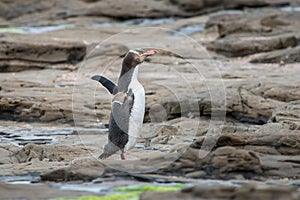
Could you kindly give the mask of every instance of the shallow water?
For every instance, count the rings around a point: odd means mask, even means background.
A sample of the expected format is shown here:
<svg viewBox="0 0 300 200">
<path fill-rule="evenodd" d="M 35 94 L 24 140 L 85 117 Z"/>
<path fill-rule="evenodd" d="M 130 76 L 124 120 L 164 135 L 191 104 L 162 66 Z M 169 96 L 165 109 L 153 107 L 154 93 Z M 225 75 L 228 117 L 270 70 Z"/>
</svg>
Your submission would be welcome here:
<svg viewBox="0 0 300 200">
<path fill-rule="evenodd" d="M 30 184 L 40 182 L 40 177 L 39 173 L 32 173 L 30 174 L 19 175 L 11 176 L 0 176 L 0 181 L 3 182 L 10 184 Z"/>
<path fill-rule="evenodd" d="M 295 6 L 297 7 L 290 6 L 286 6 L 288 7 L 283 7 L 279 9 L 280 11 L 287 12 L 300 12 L 300 7 L 298 6 L 299 7 Z"/>
<path fill-rule="evenodd" d="M 179 183 L 158 183 L 154 182 L 152 183 L 148 183 L 136 181 L 132 179 L 118 178 L 105 180 L 103 179 L 100 180 L 96 179 L 92 181 L 88 182 L 64 182 L 60 183 L 56 182 L 47 182 L 50 186 L 56 189 L 64 190 L 79 191 L 91 192 L 100 195 L 112 194 L 116 192 L 118 188 L 122 187 L 129 188 L 137 187 L 145 185 L 162 186 L 164 187 L 173 186 Z M 238 180 L 223 180 L 201 179 L 190 179 L 190 181 L 187 180 L 182 186 L 184 187 L 188 187 L 196 185 L 217 186 L 228 186 L 239 187 L 246 184 L 271 185 L 284 185 L 297 187 L 300 191 L 300 180 L 274 180 L 260 181 Z M 32 184 L 30 185 L 40 184 L 40 177 L 38 173 L 32 173 L 34 174 L 29 174 L 14 176 L 0 176 L 0 181 L 10 184 Z"/>
<path fill-rule="evenodd" d="M 173 18 L 168 18 L 152 19 L 148 18 L 140 19 L 134 19 L 123 21 L 108 22 L 100 23 L 94 23 L 93 22 L 92 27 L 97 28 L 109 27 L 114 26 L 124 27 L 131 26 L 150 26 L 167 24 L 176 21 L 177 18 L 175 18 L 171 17 Z"/>
<path fill-rule="evenodd" d="M 116 27 L 148 27 L 169 24 L 174 22 L 179 18 L 171 17 L 170 18 L 150 19 L 151 18 L 139 19 L 134 19 L 123 21 L 104 22 L 98 23 L 92 23 L 90 26 L 94 28 Z M 77 25 L 73 24 L 63 24 L 61 25 L 39 26 L 30 26 L 10 27 L 0 28 L 0 33 L 8 33 L 29 34 L 40 34 L 49 32 L 74 28 Z M 191 34 L 203 31 L 205 27 L 205 23 L 201 23 L 197 24 L 192 24 L 178 29 L 177 31 L 184 34 L 191 35 Z M 57 86 L 60 87 L 62 86 Z"/>
<path fill-rule="evenodd" d="M 75 133 L 74 129 L 70 129 L 40 128 L 35 128 L 31 127 L 27 128 L 13 127 L 6 127 L 0 126 L 0 144 L 8 143 L 10 144 L 19 145 L 23 146 L 29 143 L 40 144 L 53 144 L 57 143 L 55 136 L 60 135 L 70 135 Z"/>
<path fill-rule="evenodd" d="M 200 32 L 204 31 L 205 27 L 205 23 L 201 23 L 199 24 L 195 24 L 184 27 L 181 28 L 177 30 L 180 33 L 187 34 L 185 35 L 190 35 Z"/>
<path fill-rule="evenodd" d="M 14 27 L 0 28 L 0 33 L 12 33 L 29 34 L 39 34 L 54 31 L 68 29 L 73 28 L 76 26 L 73 24 L 61 24 L 63 25 L 59 25 L 41 26 L 26 26 Z"/>
</svg>

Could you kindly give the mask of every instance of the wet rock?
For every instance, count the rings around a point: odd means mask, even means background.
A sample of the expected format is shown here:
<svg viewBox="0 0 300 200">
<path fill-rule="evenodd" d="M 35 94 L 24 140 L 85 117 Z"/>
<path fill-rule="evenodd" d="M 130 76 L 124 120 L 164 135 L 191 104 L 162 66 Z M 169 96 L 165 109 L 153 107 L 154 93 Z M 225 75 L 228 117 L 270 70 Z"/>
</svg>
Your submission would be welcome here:
<svg viewBox="0 0 300 200">
<path fill-rule="evenodd" d="M 253 94 L 250 90 L 245 88 L 239 87 L 241 88 L 228 89 L 227 103 L 227 113 L 229 113 L 235 118 L 243 122 L 247 121 L 259 124 L 263 124 L 267 122 L 267 121 L 271 116 L 274 109 L 284 104 L 283 103 L 272 99 L 264 98 L 258 95 Z"/>
<path fill-rule="evenodd" d="M 233 173 L 240 173 L 246 178 L 252 178 L 258 174 L 260 174 L 262 171 L 260 164 L 260 160 L 258 156 L 253 152 L 245 150 L 239 150 L 232 147 L 223 147 L 219 148 L 214 152 L 212 154 L 210 165 L 212 169 L 211 169 L 213 174 L 215 174 L 219 177 L 224 177 L 222 178 L 230 177 L 232 172 Z"/>
<path fill-rule="evenodd" d="M 50 24 L 54 21 L 63 20 L 74 18 L 97 16 L 107 17 L 120 19 L 141 18 L 146 18 L 171 17 L 178 16 L 182 17 L 193 16 L 214 11 L 226 9 L 238 9 L 246 7 L 280 6 L 285 5 L 289 5 L 292 3 L 287 0 L 278 0 L 274 1 L 262 0 L 256 1 L 258 0 L 245 1 L 241 0 L 229 1 L 224 2 L 199 0 L 195 1 L 188 0 L 182 1 L 175 0 L 165 1 L 138 1 L 131 0 L 126 2 L 120 1 L 115 2 L 114 4 L 107 0 L 103 1 L 91 0 L 75 0 L 71 2 L 64 0 L 60 1 L 57 0 L 49 2 L 41 2 L 31 1 L 26 3 L 17 1 L 9 2 L 3 2 L 0 6 L 1 16 L 8 21 L 12 21 L 15 23 L 24 24 L 33 22 L 43 24 L 44 23 Z"/>
<path fill-rule="evenodd" d="M 22 111 L 24 109 L 29 109 L 32 105 L 33 107 L 33 103 L 25 100 L 1 97 L 0 99 L 1 109 L 1 118 L 4 119 L 13 119 L 19 115 Z"/>
<path fill-rule="evenodd" d="M 188 0 L 182 1 L 173 0 L 169 1 L 141 1 L 137 2 L 132 0 L 125 3 L 120 1 L 113 5 L 108 1 L 99 1 L 93 4 L 90 9 L 87 10 L 88 15 L 93 15 L 108 16 L 114 18 L 125 19 L 143 17 L 151 17 L 149 18 L 158 17 L 166 17 L 179 16 L 184 17 L 189 16 L 193 16 L 225 8 L 226 9 L 234 8 L 238 8 L 246 6 L 257 6 L 284 5 L 288 5 L 290 2 L 283 0 L 273 2 L 262 0 L 258 2 L 256 1 L 251 1 L 247 2 L 243 1 L 226 2 L 226 3 L 217 1 L 209 2 L 201 0 L 193 1 Z"/>
<path fill-rule="evenodd" d="M 153 104 L 155 105 L 148 106 L 150 107 L 149 111 L 146 112 L 149 112 L 149 115 L 151 122 L 162 122 L 167 120 L 167 113 L 162 105 L 158 104 Z"/>
<path fill-rule="evenodd" d="M 248 125 L 240 123 L 235 123 L 231 124 L 224 124 L 222 127 L 222 133 L 227 133 L 244 132 L 250 132 L 257 131 L 259 129 L 259 125 Z"/>
<path fill-rule="evenodd" d="M 141 194 L 140 199 L 146 200 L 155 198 L 170 199 L 219 199 L 223 200 L 227 199 L 248 200 L 252 200 L 255 195 L 256 200 L 257 199 L 273 200 L 275 195 L 277 200 L 295 200 L 300 197 L 300 194 L 297 188 L 291 186 L 277 185 L 267 185 L 251 184 L 247 184 L 242 186 L 237 187 L 233 186 L 218 186 L 198 185 L 191 187 L 182 189 L 182 191 L 178 192 L 145 192 Z"/>
<path fill-rule="evenodd" d="M 70 161 L 77 157 L 78 155 L 87 153 L 87 150 L 83 148 L 77 147 L 72 147 L 57 145 L 44 145 L 28 144 L 18 151 L 13 156 L 21 163 L 25 162 L 29 162 L 32 160 L 37 160 L 42 161 L 45 159 L 50 162 L 59 161 Z"/>
<path fill-rule="evenodd" d="M 236 134 L 232 134 L 228 133 L 228 134 L 221 135 L 219 139 L 218 137 L 217 145 L 220 146 L 232 146 L 234 145 L 239 146 L 243 145 L 245 141 L 244 142 L 240 136 Z"/>
<path fill-rule="evenodd" d="M 0 66 L 2 72 L 20 71 L 23 66 L 23 70 L 30 69 L 30 64 L 34 68 L 46 68 L 47 65 L 56 64 L 66 63 L 73 64 L 77 63 L 82 60 L 86 53 L 86 48 L 83 43 L 67 42 L 60 42 L 53 40 L 39 40 L 35 38 L 31 38 L 14 37 L 14 39 L 10 39 L 6 37 L 5 39 L 1 39 L 0 44 L 1 44 L 0 53 L 0 64 L 4 64 Z"/>
<path fill-rule="evenodd" d="M 229 38 L 224 38 L 214 41 L 208 45 L 208 49 L 232 57 L 240 56 L 244 56 L 261 52 L 266 52 L 274 50 L 282 49 L 295 46 L 297 45 L 297 38 L 293 35 L 288 34 L 284 35 L 265 37 L 263 36 L 259 37 L 241 37 L 237 39 L 233 37 Z"/>
<path fill-rule="evenodd" d="M 157 124 L 153 123 L 155 124 L 150 124 L 149 129 L 150 130 L 144 130 L 141 136 L 144 140 L 145 138 L 145 147 L 148 147 L 152 145 L 152 144 L 163 143 L 167 143 L 171 136 L 176 135 L 178 134 L 178 130 L 176 127 L 168 125 L 161 125 Z"/>
<path fill-rule="evenodd" d="M 300 62 L 299 56 L 298 56 L 300 53 L 300 46 L 296 46 L 296 47 L 283 50 L 273 51 L 269 53 L 266 53 L 255 58 L 250 61 L 250 62 L 255 63 L 279 63 L 284 64 L 291 63 Z"/>
<path fill-rule="evenodd" d="M 203 170 L 199 170 L 197 171 L 186 173 L 186 177 L 191 178 L 202 178 L 206 176 L 206 172 Z"/>
<path fill-rule="evenodd" d="M 253 197 L 253 193 L 258 197 L 256 198 L 267 199 L 273 199 L 274 192 L 279 199 L 293 199 L 294 195 L 298 196 L 298 192 L 295 187 L 285 186 L 263 186 L 252 184 L 247 184 L 240 187 L 228 186 L 219 186 L 212 188 L 210 188 L 206 186 L 201 186 L 201 185 L 193 187 L 193 194 L 197 196 L 197 197 L 208 198 L 208 199 L 213 198 L 219 198 L 230 199 L 234 197 L 234 199 L 252 199 Z"/>
<path fill-rule="evenodd" d="M 113 44 L 108 44 L 100 45 L 102 44 L 91 45 L 90 44 L 89 49 L 91 49 L 89 53 L 87 53 L 87 58 L 85 59 L 90 59 L 97 56 L 114 56 L 116 55 L 121 57 L 126 55 L 125 54 L 129 51 L 129 48 L 126 46 L 122 44 L 117 44 L 111 43 Z"/>
<path fill-rule="evenodd" d="M 62 197 L 65 198 L 69 197 L 70 198 L 74 198 L 80 196 L 89 196 L 94 194 L 90 192 L 76 191 L 72 191 L 57 189 L 54 188 L 49 185 L 35 184 L 37 185 L 23 184 L 12 184 L 0 183 L 0 188 L 1 198 L 6 199 L 45 199 L 58 198 Z"/>
<path fill-rule="evenodd" d="M 261 146 L 249 145 L 245 145 L 244 148 L 246 150 L 252 151 L 264 154 L 273 155 L 280 155 L 280 152 L 277 151 L 276 148 L 275 148 L 271 146 Z"/>
<path fill-rule="evenodd" d="M 184 172 L 185 168 L 192 169 L 187 174 L 190 176 L 199 175 L 200 172 L 201 177 L 212 178 L 233 179 L 237 177 L 241 176 L 245 178 L 252 178 L 261 176 L 262 171 L 260 162 L 260 158 L 254 152 L 242 149 L 238 149 L 234 147 L 225 146 L 216 149 L 215 151 L 209 152 L 205 152 L 205 157 L 201 156 L 204 150 L 191 148 L 188 148 L 178 160 L 174 163 L 169 166 L 168 165 L 168 169 L 177 173 Z"/>
<path fill-rule="evenodd" d="M 85 181 L 89 181 L 97 178 L 104 174 L 105 170 L 106 167 L 100 162 L 96 159 L 94 158 L 90 158 L 92 159 L 82 159 L 79 161 L 72 163 L 71 166 L 66 167 L 54 170 L 41 174 L 41 179 L 44 181 L 54 181 L 58 182 L 65 181 L 73 181 L 78 180 Z"/>
<path fill-rule="evenodd" d="M 298 131 L 291 131 L 286 128 L 273 128 L 269 125 L 268 128 L 264 128 L 267 130 L 258 130 L 254 132 L 227 133 L 224 133 L 217 138 L 215 138 L 216 143 L 214 148 L 230 145 L 230 146 L 234 146 L 240 148 L 249 148 L 249 145 L 255 151 L 262 153 L 266 153 L 270 150 L 271 154 L 294 155 L 297 155 L 300 151 L 298 147 L 299 145 L 299 140 Z M 200 137 L 190 145 L 195 148 L 203 148 L 202 146 L 204 142 L 205 137 Z"/>
<path fill-rule="evenodd" d="M 0 147 L 0 165 L 6 164 L 10 164 L 11 162 L 10 156 L 13 155 L 11 154 L 13 153 L 4 147 Z"/>
<path fill-rule="evenodd" d="M 288 102 L 295 101 L 300 99 L 300 92 L 298 84 L 294 81 L 292 80 L 288 82 L 290 83 L 278 83 L 273 81 L 271 82 L 263 82 L 254 87 L 250 89 L 250 92 L 262 97 L 271 99 L 283 102 Z"/>
<path fill-rule="evenodd" d="M 54 106 L 50 104 L 39 102 L 29 101 L 25 99 L 15 98 L 3 97 L 1 98 L 0 99 L 0 105 L 1 105 L 0 109 L 2 113 L 1 118 L 2 119 L 6 119 L 13 120 L 17 119 L 27 121 L 34 121 L 49 122 L 59 120 L 67 121 L 71 121 L 72 120 L 72 116 L 63 113 L 68 113 L 67 109 L 66 111 L 56 106 Z"/>
<path fill-rule="evenodd" d="M 295 130 L 295 129 L 299 130 L 300 128 L 300 112 L 299 101 L 293 101 L 295 102 L 290 102 L 290 103 L 284 106 L 282 106 L 274 110 L 273 114 L 272 112 L 272 117 L 270 118 L 270 122 L 279 123 L 285 125 L 285 124 L 289 126 L 290 129 Z"/>
<path fill-rule="evenodd" d="M 273 178 L 284 178 L 299 179 L 299 169 L 300 165 L 299 162 L 300 158 L 299 153 L 292 156 L 290 155 L 270 155 L 260 154 L 261 164 L 262 169 L 265 177 Z"/>
<path fill-rule="evenodd" d="M 218 28 L 219 38 L 209 44 L 207 49 L 212 50 L 230 57 L 243 56 L 264 52 L 269 52 L 267 53 L 263 53 L 250 61 L 254 63 L 291 63 L 298 62 L 297 56 L 296 56 L 299 51 L 298 47 L 299 35 L 298 31 L 300 24 L 298 20 L 299 16 L 299 12 L 288 13 L 271 10 L 264 13 L 254 13 L 222 14 L 212 16 L 207 22 L 206 27 L 216 26 Z"/>
<path fill-rule="evenodd" d="M 221 110 L 225 108 L 220 108 L 220 113 L 225 112 L 229 115 L 233 117 L 241 122 L 248 122 L 256 124 L 265 124 L 272 115 L 273 110 L 284 105 L 284 103 L 274 98 L 273 100 L 270 92 L 269 98 L 262 97 L 261 93 L 266 92 L 266 96 L 269 89 L 266 87 L 256 94 L 251 90 L 255 90 L 256 86 L 251 84 L 246 85 L 237 85 L 231 86 L 226 88 L 226 111 Z M 190 99 L 187 95 L 187 97 L 179 99 L 163 99 L 160 104 L 163 105 L 164 109 L 167 114 L 167 118 L 170 119 L 176 118 L 182 116 L 187 116 L 191 114 L 196 116 L 200 114 L 200 116 L 211 116 L 212 110 L 211 105 L 211 101 L 208 91 L 200 95 L 195 99 Z M 286 90 L 278 91 L 278 96 L 284 97 L 289 92 Z M 214 108 L 214 112 L 217 112 L 218 108 Z M 292 99 L 293 95 L 290 95 Z"/>
<path fill-rule="evenodd" d="M 38 11 L 45 11 L 43 10 L 51 8 L 47 6 L 47 4 L 40 2 L 36 2 L 24 3 L 16 1 L 12 1 L 14 2 L 9 2 L 1 3 L 1 7 L 2 13 L 1 11 L 1 16 L 6 18 L 9 19 L 20 16 L 26 14 Z"/>
<path fill-rule="evenodd" d="M 276 127 L 269 125 L 260 130 L 260 129 L 255 132 L 223 133 L 219 138 L 215 138 L 216 144 L 212 152 L 205 152 L 205 148 L 203 144 L 205 137 L 199 137 L 191 146 L 192 148 L 186 149 L 178 160 L 168 167 L 170 171 L 183 172 L 187 169 L 194 169 L 187 171 L 186 175 L 193 176 L 199 172 L 201 177 L 215 177 L 224 179 L 231 178 L 236 178 L 241 175 L 245 178 L 257 178 L 262 176 L 267 177 L 298 177 L 299 157 L 299 134 L 295 131 L 289 131 L 288 128 L 280 126 L 278 123 Z M 204 153 L 207 157 L 200 156 Z"/>
<path fill-rule="evenodd" d="M 140 196 L 140 200 L 145 200 L 160 199 L 158 198 L 165 199 L 180 200 L 184 199 L 189 200 L 198 199 L 198 197 L 193 197 L 193 195 L 183 193 L 179 192 L 143 192 Z"/>
<path fill-rule="evenodd" d="M 290 21 L 285 18 L 297 18 L 297 13 L 291 16 L 287 16 L 282 13 L 280 13 L 276 10 L 268 10 L 268 13 L 257 13 L 245 13 L 241 12 L 233 13 L 227 13 L 215 14 L 210 17 L 206 24 L 206 29 L 213 26 L 217 26 L 218 30 L 219 38 L 221 38 L 232 35 L 237 34 L 237 37 L 252 35 L 256 36 L 258 32 L 259 33 L 266 36 L 271 33 L 279 33 L 283 32 L 283 28 L 290 25 Z M 230 23 L 233 19 L 235 23 Z M 297 21 L 293 22 L 297 24 Z"/>
</svg>

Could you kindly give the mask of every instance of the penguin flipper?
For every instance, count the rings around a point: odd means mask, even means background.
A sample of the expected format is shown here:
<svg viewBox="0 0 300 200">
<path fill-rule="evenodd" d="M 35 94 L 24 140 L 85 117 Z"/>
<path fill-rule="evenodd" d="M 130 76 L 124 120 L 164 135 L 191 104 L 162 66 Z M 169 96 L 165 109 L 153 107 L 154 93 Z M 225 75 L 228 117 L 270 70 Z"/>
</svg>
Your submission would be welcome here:
<svg viewBox="0 0 300 200">
<path fill-rule="evenodd" d="M 117 93 L 113 99 L 112 106 L 112 110 L 110 118 L 109 128 L 108 143 L 104 146 L 104 150 L 103 152 L 99 157 L 100 159 L 104 159 L 110 156 L 120 150 L 123 152 L 126 145 L 128 141 L 128 133 L 129 123 L 130 111 L 132 108 L 133 103 L 134 99 L 134 95 L 131 89 L 130 89 L 128 93 L 120 93 L 122 92 Z"/>
<path fill-rule="evenodd" d="M 97 75 L 95 75 L 90 78 L 93 80 L 95 80 L 102 84 L 111 94 L 116 94 L 118 91 L 118 87 L 114 82 L 103 76 Z"/>
<path fill-rule="evenodd" d="M 128 93 L 124 93 L 120 92 L 115 95 L 112 102 L 112 107 L 110 124 L 111 128 L 110 130 L 111 135 L 117 134 L 115 135 L 117 136 L 123 134 L 124 134 L 128 135 L 129 121 L 130 115 L 134 100 L 134 95 L 131 89 L 130 89 Z M 116 143 L 113 144 L 117 145 Z M 112 129 L 117 129 L 115 130 Z"/>
</svg>

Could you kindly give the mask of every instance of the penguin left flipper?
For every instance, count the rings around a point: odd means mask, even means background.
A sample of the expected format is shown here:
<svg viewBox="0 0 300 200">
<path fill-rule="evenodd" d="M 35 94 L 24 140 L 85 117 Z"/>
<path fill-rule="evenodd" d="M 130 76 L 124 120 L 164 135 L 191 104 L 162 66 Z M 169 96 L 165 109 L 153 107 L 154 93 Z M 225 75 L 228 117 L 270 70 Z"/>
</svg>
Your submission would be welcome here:
<svg viewBox="0 0 300 200">
<path fill-rule="evenodd" d="M 102 84 L 111 94 L 117 94 L 118 90 L 118 87 L 114 82 L 103 76 L 98 75 L 94 75 L 94 76 L 90 78 L 93 80 L 95 80 Z"/>
</svg>

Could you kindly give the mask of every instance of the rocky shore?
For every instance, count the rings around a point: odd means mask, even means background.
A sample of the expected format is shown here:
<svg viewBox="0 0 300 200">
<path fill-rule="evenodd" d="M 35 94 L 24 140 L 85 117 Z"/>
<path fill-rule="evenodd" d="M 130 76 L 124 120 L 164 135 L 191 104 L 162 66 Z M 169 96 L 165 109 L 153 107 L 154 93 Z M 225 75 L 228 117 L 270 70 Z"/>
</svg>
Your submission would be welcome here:
<svg viewBox="0 0 300 200">
<path fill-rule="evenodd" d="M 8 199 L 43 199 L 63 197 L 96 196 L 104 195 L 112 188 L 148 183 L 182 183 L 186 185 L 179 191 L 158 193 L 153 191 L 141 193 L 140 199 L 170 199 L 300 199 L 300 193 L 300 44 L 299 1 L 274 0 L 234 1 L 139 1 L 95 1 L 91 0 L 59 1 L 14 1 L 0 2 L 0 188 L 1 198 Z M 135 149 L 129 151 L 129 161 L 121 161 L 118 154 L 101 162 L 97 159 L 107 139 L 107 129 L 111 97 L 104 88 L 89 78 L 96 74 L 103 74 L 113 80 L 117 80 L 123 55 L 130 49 L 137 47 L 156 47 L 160 52 L 146 61 L 141 68 L 139 77 L 146 90 L 146 111 L 142 135 Z M 89 184 L 98 189 L 94 191 L 80 188 L 76 192 L 62 186 L 78 184 L 82 186 Z M 205 184 L 204 180 L 221 180 L 232 185 Z M 28 185 L 15 183 L 29 181 Z"/>
</svg>

